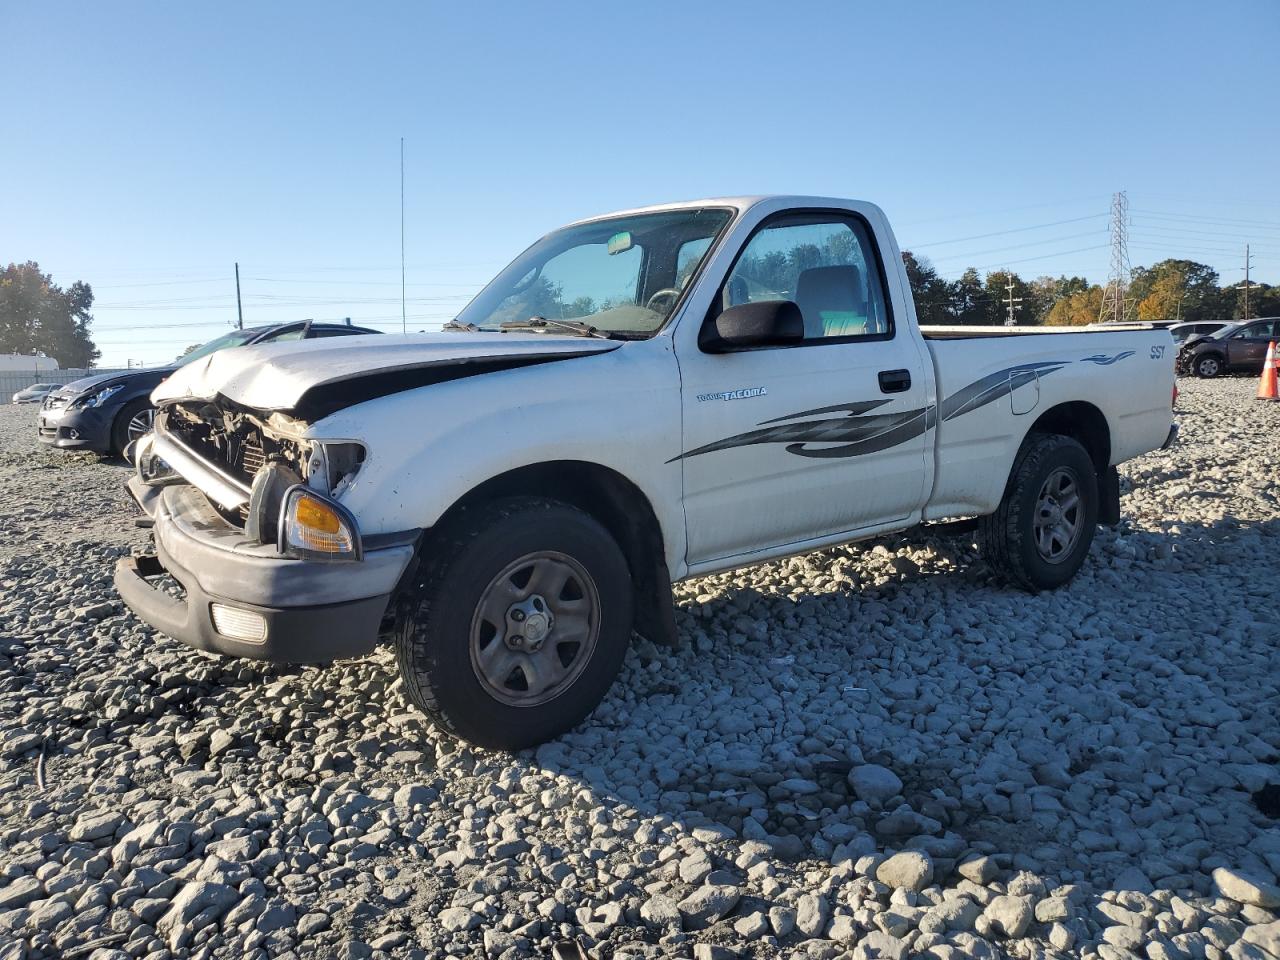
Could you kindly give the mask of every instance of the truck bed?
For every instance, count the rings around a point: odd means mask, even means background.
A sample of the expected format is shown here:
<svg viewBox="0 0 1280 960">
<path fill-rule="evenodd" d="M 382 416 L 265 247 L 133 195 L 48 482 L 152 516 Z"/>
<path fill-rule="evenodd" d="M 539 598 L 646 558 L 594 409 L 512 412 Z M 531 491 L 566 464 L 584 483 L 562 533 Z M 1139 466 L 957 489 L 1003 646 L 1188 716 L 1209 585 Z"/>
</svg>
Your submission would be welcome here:
<svg viewBox="0 0 1280 960">
<path fill-rule="evenodd" d="M 992 480 L 993 468 L 1003 474 L 1015 456 L 1018 445 L 1044 414 L 1060 407 L 1071 422 L 1098 421 L 1107 449 L 1097 451 L 1107 464 L 1115 464 L 1161 445 L 1169 430 L 1174 346 L 1169 332 L 1145 324 L 1082 327 L 941 327 L 921 328 L 934 364 L 938 409 L 934 483 L 924 519 L 982 515 L 994 510 L 1004 489 Z M 981 415 L 967 415 L 980 407 Z"/>
</svg>

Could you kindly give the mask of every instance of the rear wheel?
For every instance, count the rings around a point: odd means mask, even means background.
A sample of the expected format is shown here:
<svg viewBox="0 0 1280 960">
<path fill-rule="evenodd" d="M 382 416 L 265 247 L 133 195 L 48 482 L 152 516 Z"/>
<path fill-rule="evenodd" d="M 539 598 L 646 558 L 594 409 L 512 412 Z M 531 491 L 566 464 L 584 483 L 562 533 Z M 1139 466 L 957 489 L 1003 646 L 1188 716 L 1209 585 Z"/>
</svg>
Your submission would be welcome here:
<svg viewBox="0 0 1280 960">
<path fill-rule="evenodd" d="M 1028 438 L 1016 461 L 1003 498 L 996 512 L 980 520 L 979 533 L 984 555 L 1000 578 L 1033 591 L 1058 587 L 1071 579 L 1080 569 L 1093 541 L 1098 515 L 1098 489 L 1096 469 L 1086 450 L 1074 439 L 1060 435 L 1038 434 Z"/>
<path fill-rule="evenodd" d="M 517 498 L 466 509 L 435 538 L 396 632 L 397 661 L 410 699 L 450 733 L 481 746 L 514 750 L 538 744 L 570 729 L 590 713 L 607 692 L 621 666 L 632 627 L 632 588 L 627 564 L 616 542 L 593 517 L 571 506 L 542 498 Z"/>
<path fill-rule="evenodd" d="M 113 423 L 111 453 L 118 456 L 122 454 L 125 448 L 130 442 L 139 439 L 151 430 L 153 426 L 155 410 L 146 396 L 135 399 L 125 405 L 117 415 Z"/>
<path fill-rule="evenodd" d="M 1194 364 L 1195 373 L 1202 378 L 1213 378 L 1218 376 L 1225 370 L 1222 358 L 1215 354 L 1207 354 L 1197 358 Z"/>
</svg>

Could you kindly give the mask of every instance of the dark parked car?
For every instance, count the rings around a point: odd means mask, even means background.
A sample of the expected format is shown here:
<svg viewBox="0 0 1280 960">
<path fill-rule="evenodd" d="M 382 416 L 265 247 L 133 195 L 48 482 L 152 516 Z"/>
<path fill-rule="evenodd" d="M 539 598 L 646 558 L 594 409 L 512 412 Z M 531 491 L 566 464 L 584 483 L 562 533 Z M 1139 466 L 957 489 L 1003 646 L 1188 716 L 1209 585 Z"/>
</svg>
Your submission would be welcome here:
<svg viewBox="0 0 1280 960">
<path fill-rule="evenodd" d="M 1280 318 L 1262 318 L 1230 324 L 1206 337 L 1194 337 L 1184 342 L 1178 354 L 1177 371 L 1183 374 L 1192 373 L 1200 377 L 1215 377 L 1228 372 L 1260 373 L 1264 364 L 1268 346 L 1273 340 L 1280 340 Z"/>
<path fill-rule="evenodd" d="M 149 398 L 153 389 L 178 367 L 225 348 L 294 340 L 379 333 L 374 330 L 350 325 L 305 321 L 235 330 L 202 345 L 171 366 L 88 377 L 65 385 L 45 398 L 38 419 L 39 440 L 56 447 L 91 450 L 102 453 L 120 455 L 128 443 L 151 430 L 154 411 Z"/>
</svg>

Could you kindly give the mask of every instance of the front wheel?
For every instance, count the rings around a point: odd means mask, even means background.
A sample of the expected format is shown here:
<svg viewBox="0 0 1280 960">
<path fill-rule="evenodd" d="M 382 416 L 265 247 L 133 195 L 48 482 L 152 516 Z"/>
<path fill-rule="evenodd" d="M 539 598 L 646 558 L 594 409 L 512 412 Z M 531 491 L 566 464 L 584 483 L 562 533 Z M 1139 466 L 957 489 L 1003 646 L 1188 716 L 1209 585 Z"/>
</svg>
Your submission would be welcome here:
<svg viewBox="0 0 1280 960">
<path fill-rule="evenodd" d="M 1098 512 L 1097 472 L 1090 456 L 1079 442 L 1063 435 L 1032 434 L 1019 454 L 997 512 L 980 519 L 979 535 L 983 553 L 1000 578 L 1033 591 L 1059 587 L 1077 574 L 1090 548 L 1096 528 Z"/>
<path fill-rule="evenodd" d="M 125 405 L 117 415 L 113 423 L 111 441 L 111 453 L 120 457 L 128 444 L 141 438 L 152 429 L 154 423 L 155 409 L 151 404 L 149 398 L 144 396 L 136 399 Z"/>
<path fill-rule="evenodd" d="M 598 705 L 620 669 L 632 628 L 632 590 L 628 566 L 620 548 L 603 526 L 590 515 L 566 504 L 539 498 L 513 498 L 462 510 L 425 549 L 429 552 L 396 631 L 397 660 L 410 699 L 449 733 L 483 747 L 514 750 L 542 743 L 572 728 Z"/>
<path fill-rule="evenodd" d="M 1212 354 L 1207 354 L 1200 357 L 1195 361 L 1194 368 L 1197 375 L 1202 378 L 1213 378 L 1219 376 L 1223 371 L 1223 364 L 1222 360 L 1219 356 Z"/>
</svg>

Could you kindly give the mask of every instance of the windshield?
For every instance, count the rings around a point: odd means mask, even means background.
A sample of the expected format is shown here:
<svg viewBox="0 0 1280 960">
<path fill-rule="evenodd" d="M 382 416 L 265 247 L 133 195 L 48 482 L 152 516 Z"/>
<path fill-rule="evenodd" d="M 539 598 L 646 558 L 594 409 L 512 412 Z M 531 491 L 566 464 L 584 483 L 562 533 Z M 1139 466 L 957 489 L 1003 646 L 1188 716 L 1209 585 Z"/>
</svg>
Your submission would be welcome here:
<svg viewBox="0 0 1280 960">
<path fill-rule="evenodd" d="M 177 360 L 177 364 L 180 366 L 223 349 L 245 344 L 255 335 L 255 331 L 249 330 L 236 330 L 208 342 L 194 349 Z"/>
<path fill-rule="evenodd" d="M 577 321 L 618 336 L 651 336 L 664 324 L 732 213 L 724 208 L 696 208 L 603 219 L 562 229 L 541 239 L 506 268 L 459 314 L 455 323 L 488 330 L 522 324 L 533 318 L 560 321 Z M 563 332 L 548 324 L 547 332 Z"/>
<path fill-rule="evenodd" d="M 1224 339 L 1236 332 L 1244 325 L 1238 322 L 1228 324 L 1220 329 L 1215 331 L 1207 336 L 1212 339 Z"/>
</svg>

